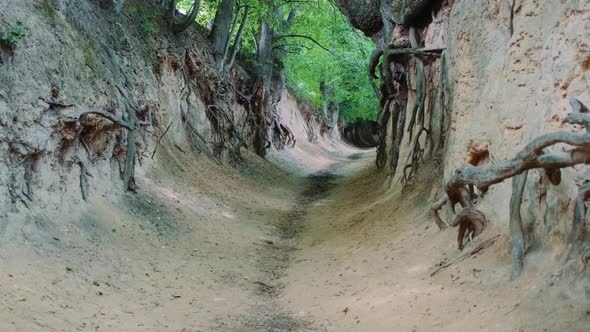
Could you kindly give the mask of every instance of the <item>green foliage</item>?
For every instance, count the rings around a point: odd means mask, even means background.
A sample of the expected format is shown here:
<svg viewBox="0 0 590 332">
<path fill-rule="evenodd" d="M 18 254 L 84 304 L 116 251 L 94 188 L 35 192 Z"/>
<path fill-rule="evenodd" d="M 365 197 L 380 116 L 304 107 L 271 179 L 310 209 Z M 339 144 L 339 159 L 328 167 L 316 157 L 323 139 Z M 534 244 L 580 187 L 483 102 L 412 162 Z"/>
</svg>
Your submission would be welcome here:
<svg viewBox="0 0 590 332">
<path fill-rule="evenodd" d="M 158 24 L 162 14 L 162 8 L 158 5 L 145 4 L 139 6 L 132 3 L 124 7 L 123 13 L 131 23 L 135 24 L 139 29 L 139 31 L 144 38 L 153 38 L 159 33 Z"/>
<path fill-rule="evenodd" d="M 163 8 L 157 4 L 145 3 L 130 3 L 123 8 L 122 15 L 118 18 L 125 23 L 116 22 L 117 28 L 124 29 L 123 27 L 133 27 L 137 34 L 145 40 L 142 51 L 146 59 L 151 59 L 154 57 L 156 50 L 156 42 L 155 37 L 160 33 L 159 25 L 162 19 Z"/>
<path fill-rule="evenodd" d="M 24 24 L 24 23 L 20 21 L 14 24 L 11 24 L 5 32 L 0 33 L 0 43 L 12 48 L 15 47 L 18 42 L 19 41 L 27 36 L 29 32 L 28 28 Z"/>
<path fill-rule="evenodd" d="M 294 91 L 298 99 L 307 101 L 318 108 L 322 105 L 320 82 L 324 81 L 330 88 L 333 97 L 340 105 L 340 121 L 351 122 L 357 118 L 376 119 L 379 104 L 368 78 L 367 69 L 369 65 L 369 57 L 374 46 L 372 42 L 357 30 L 353 29 L 337 8 L 328 0 L 291 1 L 281 0 L 242 0 L 241 4 L 248 4 L 251 8 L 248 24 L 242 43 L 241 60 L 252 62 L 256 53 L 254 35 L 258 33 L 261 22 L 265 22 L 275 29 L 275 34 L 293 34 L 311 37 L 332 52 L 326 51 L 309 40 L 302 38 L 281 38 L 275 42 L 275 52 L 282 52 L 277 46 L 288 45 L 288 52 L 282 55 L 285 61 L 288 88 Z M 203 1 L 197 22 L 205 26 L 213 20 L 218 1 Z M 296 7 L 299 13 L 289 31 L 279 31 L 279 21 L 287 16 L 291 10 Z M 180 3 L 190 4 L 193 0 L 181 0 Z M 255 63 L 251 68 L 257 68 Z"/>
<path fill-rule="evenodd" d="M 199 12 L 196 21 L 197 23 L 203 26 L 208 26 L 209 22 L 213 21 L 217 7 L 220 1 L 214 0 L 209 1 L 201 1 L 200 6 Z M 177 9 L 183 13 L 189 12 L 195 0 L 177 0 Z"/>
<path fill-rule="evenodd" d="M 151 22 L 142 22 L 140 28 L 141 32 L 145 39 L 146 38 L 151 38 L 155 37 L 158 33 L 159 31 L 157 27 Z"/>
<path fill-rule="evenodd" d="M 369 65 L 369 54 L 374 47 L 372 42 L 358 31 L 353 29 L 348 22 L 336 8 L 327 0 L 319 0 L 311 4 L 301 7 L 301 14 L 295 21 L 289 33 L 310 36 L 322 45 L 332 51 L 331 53 L 303 39 L 290 38 L 286 40 L 289 46 L 289 50 L 298 54 L 289 54 L 286 61 L 288 81 L 288 86 L 298 94 L 318 108 L 322 103 L 322 96 L 319 88 L 322 81 L 326 83 L 330 89 L 334 99 L 340 104 L 340 121 L 351 122 L 357 118 L 370 119 L 376 119 L 378 112 L 378 101 L 372 88 L 367 73 L 367 69 Z"/>
</svg>

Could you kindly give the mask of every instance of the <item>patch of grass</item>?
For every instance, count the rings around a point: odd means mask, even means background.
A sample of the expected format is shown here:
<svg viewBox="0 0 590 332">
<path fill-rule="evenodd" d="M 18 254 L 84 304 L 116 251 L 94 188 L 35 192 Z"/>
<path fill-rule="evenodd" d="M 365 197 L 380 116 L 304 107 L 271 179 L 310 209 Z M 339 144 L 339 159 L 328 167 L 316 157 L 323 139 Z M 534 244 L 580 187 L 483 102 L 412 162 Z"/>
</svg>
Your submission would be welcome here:
<svg viewBox="0 0 590 332">
<path fill-rule="evenodd" d="M 18 22 L 9 26 L 5 32 L 0 32 L 0 44 L 1 44 L 10 48 L 14 48 L 18 42 L 26 37 L 29 33 L 28 29 L 23 22 L 19 21 Z"/>
<path fill-rule="evenodd" d="M 135 4 L 129 4 L 125 6 L 124 5 L 122 14 L 128 17 L 132 17 L 138 14 L 139 13 L 139 9 L 138 8 Z"/>
<path fill-rule="evenodd" d="M 147 39 L 152 39 L 159 33 L 159 29 L 151 22 L 143 22 L 140 28 L 142 36 Z"/>
</svg>

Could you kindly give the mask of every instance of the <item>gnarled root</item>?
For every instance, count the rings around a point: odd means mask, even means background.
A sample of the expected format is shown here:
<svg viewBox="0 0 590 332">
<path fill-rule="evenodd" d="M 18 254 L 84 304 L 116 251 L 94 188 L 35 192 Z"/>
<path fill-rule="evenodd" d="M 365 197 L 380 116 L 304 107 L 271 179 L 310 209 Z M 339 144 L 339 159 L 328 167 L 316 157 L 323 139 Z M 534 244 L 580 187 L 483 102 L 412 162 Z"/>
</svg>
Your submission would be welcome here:
<svg viewBox="0 0 590 332">
<path fill-rule="evenodd" d="M 512 178 L 512 193 L 510 203 L 510 222 L 511 244 L 511 253 L 513 261 L 513 264 L 511 276 L 511 280 L 518 278 L 522 271 L 524 266 L 525 242 L 521 213 L 520 210 L 525 186 L 528 174 L 528 170 Z"/>
<path fill-rule="evenodd" d="M 480 211 L 474 208 L 465 208 L 457 215 L 451 226 L 455 227 L 459 226 L 458 236 L 457 240 L 458 244 L 458 249 L 463 251 L 465 238 L 472 240 L 481 234 L 485 228 L 486 224 L 486 219 L 484 214 Z"/>
<path fill-rule="evenodd" d="M 272 142 L 277 150 L 281 150 L 285 148 L 285 146 L 290 146 L 294 147 L 296 143 L 295 137 L 291 130 L 286 126 L 282 124 L 277 120 L 274 120 L 272 127 Z"/>
<path fill-rule="evenodd" d="M 439 212 L 442 208 L 447 202 L 448 200 L 446 195 L 443 195 L 438 201 L 434 203 L 431 209 L 433 218 L 436 224 L 439 228 L 439 230 L 443 230 L 447 228 L 447 224 L 444 222 L 440 216 Z"/>
<path fill-rule="evenodd" d="M 377 75 L 375 73 L 380 61 L 381 56 L 385 53 L 382 49 L 376 49 L 372 54 L 370 58 L 370 62 L 369 69 L 368 74 L 369 72 L 369 77 L 373 79 L 378 79 Z"/>
<path fill-rule="evenodd" d="M 561 168 L 569 167 L 581 164 L 590 164 L 590 114 L 587 107 L 574 97 L 571 102 L 573 113 L 566 117 L 563 123 L 578 124 L 586 127 L 586 131 L 574 133 L 562 131 L 542 135 L 534 139 L 512 158 L 492 165 L 475 167 L 469 165 L 457 169 L 445 187 L 446 197 L 439 198 L 432 208 L 434 221 L 442 230 L 444 223 L 439 216 L 439 211 L 447 202 L 454 211 L 455 204 L 459 203 L 464 207 L 470 207 L 475 194 L 471 188 L 476 188 L 481 192 L 486 192 L 489 187 L 506 179 L 514 177 L 510 220 L 512 239 L 512 254 L 514 261 L 512 275 L 513 279 L 519 276 L 524 266 L 524 237 L 520 212 L 520 207 L 528 170 L 535 169 L 544 169 L 548 179 L 552 184 L 557 185 L 561 182 Z M 584 220 L 586 213 L 585 203 L 590 197 L 590 183 L 586 182 L 580 189 L 576 199 L 572 231 L 568 239 L 570 250 L 574 247 L 574 243 L 585 237 Z M 569 150 L 562 152 L 552 152 L 547 149 L 555 144 L 563 144 L 571 146 Z M 457 225 L 456 220 L 452 225 Z"/>
<path fill-rule="evenodd" d="M 590 197 L 590 180 L 585 180 L 583 184 L 579 188 L 577 195 L 575 199 L 574 212 L 572 227 L 570 234 L 568 238 L 568 243 L 570 246 L 574 246 L 579 243 L 583 242 L 588 232 L 586 228 L 585 219 L 587 211 L 586 203 Z"/>
<path fill-rule="evenodd" d="M 387 99 L 384 106 L 379 118 L 379 143 L 377 147 L 376 160 L 376 164 L 379 169 L 385 166 L 387 159 L 387 155 L 386 151 L 387 143 L 386 139 L 387 137 L 387 127 L 389 120 L 391 116 L 391 109 L 390 111 L 391 100 Z"/>
</svg>

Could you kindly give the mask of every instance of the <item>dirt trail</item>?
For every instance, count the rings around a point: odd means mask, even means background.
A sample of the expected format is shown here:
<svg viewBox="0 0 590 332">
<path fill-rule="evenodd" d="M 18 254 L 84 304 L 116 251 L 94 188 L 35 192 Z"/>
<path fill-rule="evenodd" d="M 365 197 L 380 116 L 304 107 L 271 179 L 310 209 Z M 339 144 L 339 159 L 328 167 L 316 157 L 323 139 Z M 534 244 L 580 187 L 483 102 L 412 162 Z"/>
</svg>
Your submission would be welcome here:
<svg viewBox="0 0 590 332">
<path fill-rule="evenodd" d="M 329 192 L 335 188 L 342 179 L 360 169 L 364 169 L 372 161 L 373 153 L 365 151 L 352 150 L 328 155 L 331 161 L 325 169 L 303 177 L 295 177 L 302 179 L 301 187 L 297 188 L 298 192 L 289 211 L 280 216 L 274 224 L 275 228 L 274 235 L 279 241 L 265 241 L 263 246 L 258 251 L 261 257 L 260 271 L 266 273 L 265 280 L 255 282 L 258 288 L 256 295 L 262 299 L 262 304 L 252 309 L 252 316 L 245 325 L 236 327 L 234 331 L 254 331 L 277 332 L 306 331 L 317 331 L 319 327 L 302 312 L 296 313 L 285 309 L 279 301 L 284 291 L 289 285 L 285 284 L 287 277 L 286 271 L 295 260 L 302 233 L 304 232 L 308 218 L 308 212 L 320 201 L 325 199 Z M 296 167 L 305 168 L 310 165 L 301 164 Z M 308 162 L 313 163 L 313 159 Z"/>
<path fill-rule="evenodd" d="M 496 220 L 475 242 L 468 245 L 465 251 L 469 251 L 482 242 L 500 236 L 493 245 L 466 260 L 457 263 L 433 276 L 429 275 L 443 262 L 452 261 L 463 254 L 456 247 L 456 229 L 441 232 L 433 225 L 427 206 L 431 195 L 431 174 L 436 174 L 433 168 L 426 164 L 419 183 L 409 192 L 385 188 L 380 174 L 369 168 L 359 174 L 344 178 L 311 206 L 305 215 L 305 226 L 284 280 L 286 286 L 279 299 L 282 306 L 306 319 L 316 331 L 587 331 L 590 324 L 589 281 L 582 276 L 563 272 L 554 259 L 558 253 L 530 254 L 526 272 L 519 281 L 508 282 L 510 272 L 509 239 L 502 230 L 506 226 Z M 364 160 L 367 156 L 353 156 L 351 160 Z"/>
<path fill-rule="evenodd" d="M 256 331 L 285 332 L 311 328 L 311 324 L 303 319 L 294 316 L 282 310 L 276 299 L 284 289 L 283 279 L 287 268 L 292 261 L 292 255 L 295 251 L 298 238 L 303 229 L 307 210 L 318 200 L 324 197 L 326 193 L 335 185 L 335 175 L 327 170 L 317 174 L 306 176 L 304 183 L 304 189 L 297 197 L 291 209 L 278 219 L 275 225 L 276 229 L 276 236 L 281 239 L 283 245 L 279 245 L 272 241 L 266 241 L 265 246 L 259 250 L 262 260 L 260 270 L 266 273 L 266 280 L 254 282 L 258 288 L 257 293 L 262 299 L 263 304 L 255 308 L 252 319 L 247 322 L 245 327 L 236 327 L 236 331 L 242 331 L 246 328 Z M 260 319 L 260 313 L 264 313 L 264 316 L 269 318 Z"/>
<path fill-rule="evenodd" d="M 205 158 L 173 153 L 174 148 L 162 149 L 157 163 L 138 172 L 139 194 L 92 197 L 88 205 L 70 207 L 70 213 L 52 216 L 44 215 L 12 220 L 11 226 L 0 232 L 0 331 L 163 331 L 202 332 L 407 331 L 585 331 L 590 324 L 589 280 L 555 270 L 557 253 L 529 253 L 526 271 L 518 282 L 508 282 L 510 263 L 508 238 L 502 231 L 506 225 L 494 220 L 479 241 L 502 234 L 493 246 L 430 277 L 436 266 L 461 254 L 456 248 L 455 231 L 438 232 L 428 213 L 434 170 L 425 165 L 421 180 L 408 193 L 389 187 L 383 176 L 373 168 L 374 153 L 326 144 L 321 159 L 306 158 L 292 168 L 296 149 L 285 151 L 277 162 L 282 168 L 298 170 L 298 177 L 251 156 L 238 169 L 229 169 Z M 307 150 L 305 156 L 314 154 L 317 150 Z"/>
<path fill-rule="evenodd" d="M 139 189 L 137 194 L 122 194 L 119 190 L 91 197 L 87 205 L 63 205 L 64 213 L 14 216 L 0 231 L 0 331 L 266 331 L 289 331 L 314 328 L 306 318 L 283 307 L 278 301 L 285 286 L 285 272 L 293 258 L 307 210 L 331 188 L 333 177 L 323 173 L 308 177 L 293 176 L 253 156 L 245 155 L 246 161 L 235 169 L 228 168 L 206 158 L 176 153 L 174 147 L 160 149 L 157 162 L 138 171 L 137 178 Z M 348 160 L 348 153 L 331 158 L 330 165 Z"/>
</svg>

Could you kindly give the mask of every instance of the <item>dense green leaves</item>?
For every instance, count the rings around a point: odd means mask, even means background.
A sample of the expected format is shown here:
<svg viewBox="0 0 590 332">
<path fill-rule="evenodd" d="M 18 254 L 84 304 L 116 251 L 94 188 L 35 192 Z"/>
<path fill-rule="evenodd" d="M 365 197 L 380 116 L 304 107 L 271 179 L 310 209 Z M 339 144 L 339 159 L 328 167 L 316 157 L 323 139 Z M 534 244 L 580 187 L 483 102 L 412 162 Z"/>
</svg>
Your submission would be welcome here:
<svg viewBox="0 0 590 332">
<path fill-rule="evenodd" d="M 3 32 L 0 32 L 0 44 L 3 44 L 9 47 L 14 47 L 18 41 L 26 37 L 28 33 L 28 30 L 22 22 L 18 22 L 13 24 L 8 27 L 7 31 Z"/>
<path fill-rule="evenodd" d="M 320 82 L 324 81 L 329 87 L 335 99 L 340 105 L 340 121 L 351 122 L 356 118 L 375 119 L 378 111 L 378 101 L 371 87 L 366 68 L 368 68 L 368 55 L 373 47 L 372 42 L 351 27 L 338 10 L 327 0 L 319 0 L 311 4 L 300 6 L 301 14 L 294 23 L 290 33 L 310 36 L 332 52 L 328 52 L 304 39 L 294 38 L 288 40 L 290 49 L 295 54 L 289 54 L 286 61 L 288 86 L 298 95 L 314 105 L 319 107 L 322 103 L 320 89 Z"/>
<path fill-rule="evenodd" d="M 340 104 L 340 121 L 353 122 L 356 118 L 375 119 L 378 113 L 378 101 L 372 88 L 367 73 L 369 56 L 373 47 L 373 43 L 361 33 L 351 27 L 349 23 L 333 5 L 330 0 L 291 1 L 287 0 L 241 0 L 240 17 L 243 12 L 243 5 L 250 5 L 250 17 L 242 43 L 241 58 L 254 60 L 256 53 L 255 39 L 254 35 L 258 33 L 261 22 L 265 22 L 275 29 L 275 36 L 290 35 L 291 37 L 279 38 L 275 39 L 274 52 L 285 52 L 281 58 L 285 59 L 287 84 L 299 98 L 304 100 L 319 108 L 322 104 L 322 95 L 320 91 L 320 83 L 325 81 L 331 92 L 332 98 Z M 202 0 L 197 22 L 204 26 L 210 25 L 220 0 Z M 279 22 L 286 17 L 293 8 L 297 8 L 298 14 L 288 31 L 280 31 Z M 177 0 L 178 8 L 184 11 L 189 9 L 194 0 Z M 284 45 L 288 45 L 287 49 L 283 48 Z"/>
</svg>

